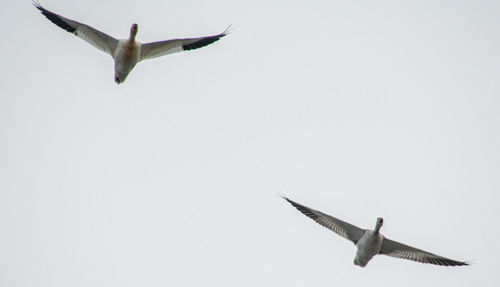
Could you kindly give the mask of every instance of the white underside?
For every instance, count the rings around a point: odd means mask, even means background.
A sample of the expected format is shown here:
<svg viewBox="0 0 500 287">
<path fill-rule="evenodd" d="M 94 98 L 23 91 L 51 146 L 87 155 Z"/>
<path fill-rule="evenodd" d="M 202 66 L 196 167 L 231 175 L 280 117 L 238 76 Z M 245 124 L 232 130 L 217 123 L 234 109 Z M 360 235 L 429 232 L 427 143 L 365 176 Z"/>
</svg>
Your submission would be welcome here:
<svg viewBox="0 0 500 287">
<path fill-rule="evenodd" d="M 132 44 L 135 45 L 135 49 L 131 49 L 129 40 L 120 40 L 116 50 L 113 56 L 115 69 L 115 76 L 119 77 L 120 81 L 123 82 L 132 69 L 133 69 L 138 62 L 140 58 L 140 43 L 136 42 Z"/>
<path fill-rule="evenodd" d="M 365 233 L 356 244 L 357 250 L 356 255 L 354 260 L 354 264 L 362 267 L 366 266 L 369 261 L 377 254 L 379 253 L 383 240 L 383 236 L 379 233 L 375 234 L 372 230 L 364 232 Z"/>
</svg>

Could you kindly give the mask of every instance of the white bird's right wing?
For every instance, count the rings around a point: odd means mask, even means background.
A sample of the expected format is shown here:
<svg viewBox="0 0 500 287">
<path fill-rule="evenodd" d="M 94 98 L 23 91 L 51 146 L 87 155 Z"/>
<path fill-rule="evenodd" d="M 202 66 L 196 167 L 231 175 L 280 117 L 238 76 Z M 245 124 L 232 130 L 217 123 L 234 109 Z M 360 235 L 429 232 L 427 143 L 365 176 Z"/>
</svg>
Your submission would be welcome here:
<svg viewBox="0 0 500 287">
<path fill-rule="evenodd" d="M 48 19 L 56 25 L 65 30 L 73 34 L 89 43 L 100 50 L 105 52 L 113 57 L 113 53 L 114 53 L 118 44 L 118 40 L 112 37 L 89 26 L 67 18 L 63 17 L 48 10 L 43 7 L 37 2 L 33 2 L 33 5 Z"/>
</svg>

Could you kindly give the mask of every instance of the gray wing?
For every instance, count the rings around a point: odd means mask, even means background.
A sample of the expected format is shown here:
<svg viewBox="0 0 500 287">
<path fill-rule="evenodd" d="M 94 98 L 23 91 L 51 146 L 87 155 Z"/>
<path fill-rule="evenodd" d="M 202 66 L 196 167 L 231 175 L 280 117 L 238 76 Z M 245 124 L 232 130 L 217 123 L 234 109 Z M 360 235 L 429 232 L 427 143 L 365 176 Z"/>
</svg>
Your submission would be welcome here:
<svg viewBox="0 0 500 287">
<path fill-rule="evenodd" d="M 33 5 L 48 19 L 56 25 L 65 30 L 71 33 L 84 40 L 98 49 L 107 53 L 112 56 L 118 44 L 118 40 L 87 25 L 66 18 L 52 12 L 44 8 L 37 2 L 33 2 Z"/>
<path fill-rule="evenodd" d="M 177 39 L 156 42 L 146 43 L 141 45 L 141 55 L 140 60 L 150 59 L 178 52 L 189 50 L 197 49 L 208 45 L 213 43 L 217 41 L 228 34 L 228 29 L 222 33 L 211 36 L 195 38 Z"/>
<path fill-rule="evenodd" d="M 284 197 L 283 198 L 305 215 L 311 218 L 319 224 L 333 231 L 343 237 L 351 241 L 356 244 L 363 235 L 365 230 L 362 229 L 348 223 L 326 214 L 308 207 L 304 206 L 293 201 L 288 198 Z"/>
<path fill-rule="evenodd" d="M 418 262 L 446 266 L 457 266 L 470 265 L 466 262 L 463 262 L 450 259 L 419 249 L 385 238 L 384 239 L 379 254 L 387 255 L 393 257 L 399 258 L 406 259 Z"/>
</svg>

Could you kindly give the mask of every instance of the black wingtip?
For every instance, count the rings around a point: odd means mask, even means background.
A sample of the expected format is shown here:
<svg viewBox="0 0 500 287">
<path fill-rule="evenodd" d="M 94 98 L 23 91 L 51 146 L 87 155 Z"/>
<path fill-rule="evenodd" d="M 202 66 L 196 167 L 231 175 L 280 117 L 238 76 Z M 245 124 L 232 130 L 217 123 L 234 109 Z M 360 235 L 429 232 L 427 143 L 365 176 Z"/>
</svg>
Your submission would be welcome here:
<svg viewBox="0 0 500 287">
<path fill-rule="evenodd" d="M 457 261 L 452 259 L 436 256 L 438 257 L 431 257 L 425 258 L 422 260 L 417 260 L 413 258 L 404 258 L 402 259 L 407 259 L 426 264 L 431 264 L 441 266 L 449 266 L 453 267 L 458 266 L 469 266 L 471 262 L 467 261 Z"/>
<path fill-rule="evenodd" d="M 221 37 L 223 37 L 227 35 L 232 33 L 233 30 L 232 25 L 229 25 L 221 34 L 220 33 Z"/>
<path fill-rule="evenodd" d="M 278 194 L 280 197 L 288 202 L 293 205 L 296 203 L 294 202 L 285 195 L 283 194 Z"/>
<path fill-rule="evenodd" d="M 42 12 L 45 10 L 39 2 L 40 1 L 37 1 L 33 0 L 31 4 L 36 8 Z"/>
<path fill-rule="evenodd" d="M 472 259 L 470 260 L 468 260 L 462 263 L 466 263 L 463 265 L 471 266 L 476 264 L 476 262 Z"/>
<path fill-rule="evenodd" d="M 315 220 L 318 216 L 312 212 L 310 208 L 300 204 L 292 200 L 285 196 L 286 197 L 281 197 L 284 199 L 288 202 L 294 207 L 302 213 L 307 216 Z"/>
<path fill-rule="evenodd" d="M 469 266 L 471 265 L 470 262 L 464 261 L 466 262 L 454 261 L 455 265 L 451 265 L 454 266 Z"/>
<path fill-rule="evenodd" d="M 182 46 L 183 50 L 191 50 L 200 48 L 211 44 L 217 41 L 221 38 L 225 36 L 227 34 L 218 34 L 218 35 L 207 37 L 201 39 L 193 43 L 187 44 L 186 44 Z"/>
<path fill-rule="evenodd" d="M 299 204 L 295 202 L 286 196 L 284 195 L 280 195 L 281 197 L 282 198 L 292 205 L 294 207 L 301 211 L 302 206 Z"/>
<path fill-rule="evenodd" d="M 77 29 L 73 27 L 60 18 L 60 16 L 52 12 L 51 12 L 43 7 L 41 5 L 38 1 L 33 1 L 32 3 L 41 13 L 42 14 L 53 23 L 63 29 L 73 34 L 76 30 Z"/>
<path fill-rule="evenodd" d="M 457 261 L 452 259 L 446 258 L 432 258 L 435 260 L 428 263 L 430 263 L 443 266 L 469 266 L 470 264 L 470 262 L 466 261 Z"/>
<path fill-rule="evenodd" d="M 451 259 L 436 258 L 434 261 L 428 262 L 436 265 L 447 266 L 453 266 L 451 267 L 458 266 L 467 266 L 471 265 L 467 262 L 456 261 Z"/>
<path fill-rule="evenodd" d="M 223 37 L 231 33 L 232 29 L 231 25 L 229 25 L 223 32 L 217 35 L 206 37 L 203 38 L 193 43 L 187 44 L 186 44 L 182 46 L 183 50 L 191 50 L 200 48 L 211 44 L 219 40 Z"/>
<path fill-rule="evenodd" d="M 286 198 L 286 195 L 280 192 L 276 192 L 276 195 L 284 199 Z"/>
<path fill-rule="evenodd" d="M 35 1 L 33 0 L 31 4 L 36 8 L 41 11 L 43 12 L 43 8 L 39 2 L 37 1 Z"/>
</svg>

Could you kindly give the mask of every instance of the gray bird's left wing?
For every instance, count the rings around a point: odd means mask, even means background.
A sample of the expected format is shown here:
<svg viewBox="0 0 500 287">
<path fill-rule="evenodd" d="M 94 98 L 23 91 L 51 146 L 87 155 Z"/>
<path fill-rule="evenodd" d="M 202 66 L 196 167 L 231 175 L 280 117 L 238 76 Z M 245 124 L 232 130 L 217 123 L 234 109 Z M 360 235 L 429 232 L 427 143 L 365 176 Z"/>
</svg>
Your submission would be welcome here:
<svg viewBox="0 0 500 287">
<path fill-rule="evenodd" d="M 392 257 L 406 259 L 418 262 L 446 266 L 457 266 L 470 265 L 466 262 L 458 261 L 447 258 L 419 249 L 385 238 L 384 237 L 382 244 L 379 254 L 387 255 Z"/>
</svg>

